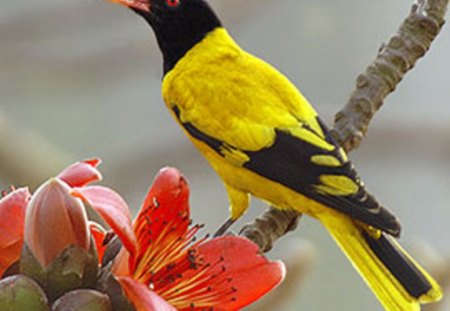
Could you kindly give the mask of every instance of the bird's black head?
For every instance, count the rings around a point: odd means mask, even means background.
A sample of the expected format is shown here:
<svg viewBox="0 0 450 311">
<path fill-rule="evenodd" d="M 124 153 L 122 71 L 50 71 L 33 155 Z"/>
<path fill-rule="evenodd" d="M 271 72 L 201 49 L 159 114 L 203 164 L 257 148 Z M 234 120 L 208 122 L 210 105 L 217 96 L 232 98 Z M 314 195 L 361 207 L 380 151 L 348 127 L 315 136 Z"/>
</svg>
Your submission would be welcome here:
<svg viewBox="0 0 450 311">
<path fill-rule="evenodd" d="M 154 31 L 164 58 L 164 72 L 166 73 L 172 69 L 176 64 L 192 47 L 198 43 L 210 32 L 221 25 L 220 21 L 208 4 L 203 0 L 112 0 L 130 8 L 145 19 L 150 24 Z"/>
</svg>

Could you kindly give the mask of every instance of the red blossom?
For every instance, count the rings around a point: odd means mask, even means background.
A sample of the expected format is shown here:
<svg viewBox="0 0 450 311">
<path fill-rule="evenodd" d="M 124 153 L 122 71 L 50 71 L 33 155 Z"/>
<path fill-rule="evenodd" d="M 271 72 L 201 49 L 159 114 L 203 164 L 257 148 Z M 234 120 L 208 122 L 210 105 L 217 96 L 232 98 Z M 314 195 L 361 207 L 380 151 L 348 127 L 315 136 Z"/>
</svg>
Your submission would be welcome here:
<svg viewBox="0 0 450 311">
<path fill-rule="evenodd" d="M 201 226 L 191 226 L 190 214 L 188 202 L 189 190 L 186 180 L 175 168 L 165 168 L 159 173 L 147 195 L 140 211 L 133 224 L 137 247 L 135 255 L 123 249 L 116 259 L 113 272 L 118 278 L 126 294 L 137 310 L 166 310 L 155 308 L 155 301 L 159 302 L 163 299 L 178 310 L 204 310 L 209 307 L 221 311 L 237 310 L 246 306 L 258 299 L 280 283 L 285 275 L 284 265 L 280 262 L 271 262 L 259 254 L 259 249 L 253 242 L 241 237 L 224 237 L 213 239 L 204 238 L 196 241 L 194 236 Z M 147 300 L 142 298 L 152 291 Z M 119 236 L 123 236 L 125 232 L 116 232 Z M 161 298 L 155 298 L 155 293 Z"/>
<path fill-rule="evenodd" d="M 47 265 L 55 254 L 46 248 L 54 242 L 55 248 L 62 248 L 57 239 L 50 243 L 45 242 L 51 231 L 46 230 L 45 220 L 56 217 L 61 225 L 58 235 L 73 234 L 65 243 L 81 244 L 87 249 L 86 235 L 93 236 L 100 262 L 105 250 L 104 240 L 107 232 L 99 225 L 91 222 L 87 225 L 84 211 L 78 199 L 91 206 L 109 225 L 121 240 L 124 247 L 115 259 L 113 271 L 127 296 L 137 311 L 190 311 L 212 309 L 219 311 L 238 310 L 250 304 L 278 285 L 284 277 L 284 265 L 280 262 L 271 262 L 261 255 L 257 246 L 249 240 L 239 237 L 204 238 L 196 241 L 195 236 L 202 226 L 191 225 L 189 203 L 189 188 L 185 179 L 178 170 L 171 168 L 161 170 L 150 189 L 134 222 L 131 222 L 128 206 L 121 196 L 109 188 L 87 185 L 102 178 L 96 168 L 100 160 L 89 160 L 73 164 L 40 188 L 29 204 L 30 196 L 26 189 L 18 189 L 0 201 L 0 273 L 4 272 L 12 263 L 19 259 L 24 237 L 24 217 L 27 205 L 34 206 L 32 210 L 27 212 L 27 240 Z M 61 206 L 54 212 L 55 204 Z M 61 227 L 68 228 L 66 233 Z"/>
</svg>

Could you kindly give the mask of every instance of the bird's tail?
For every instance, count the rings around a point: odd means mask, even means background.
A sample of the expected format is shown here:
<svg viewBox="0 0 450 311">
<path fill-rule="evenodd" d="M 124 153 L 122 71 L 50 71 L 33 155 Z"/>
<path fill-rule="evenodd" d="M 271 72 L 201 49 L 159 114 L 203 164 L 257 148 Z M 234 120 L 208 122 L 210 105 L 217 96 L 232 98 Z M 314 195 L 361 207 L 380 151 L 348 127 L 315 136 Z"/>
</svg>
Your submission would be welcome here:
<svg viewBox="0 0 450 311">
<path fill-rule="evenodd" d="M 420 310 L 420 304 L 438 301 L 442 296 L 441 289 L 435 280 L 417 263 L 406 252 L 393 238 L 379 232 L 367 230 L 353 221 L 349 217 L 333 211 L 327 210 L 327 212 L 317 216 L 327 229 L 378 298 L 385 309 L 389 311 L 413 311 Z"/>
</svg>

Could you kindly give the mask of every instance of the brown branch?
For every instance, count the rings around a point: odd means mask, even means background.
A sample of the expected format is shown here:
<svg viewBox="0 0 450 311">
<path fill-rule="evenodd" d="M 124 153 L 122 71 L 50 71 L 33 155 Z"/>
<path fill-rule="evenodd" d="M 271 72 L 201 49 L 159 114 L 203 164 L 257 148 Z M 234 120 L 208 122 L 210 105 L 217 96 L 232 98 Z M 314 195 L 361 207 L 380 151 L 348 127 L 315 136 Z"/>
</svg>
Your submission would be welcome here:
<svg viewBox="0 0 450 311">
<path fill-rule="evenodd" d="M 373 63 L 357 78 L 356 87 L 345 107 L 336 114 L 334 127 L 332 130 L 332 134 L 347 152 L 357 148 L 367 131 L 370 122 L 382 105 L 384 100 L 396 87 L 403 78 L 415 65 L 419 59 L 423 57 L 442 28 L 449 0 L 420 0 L 414 4 L 408 17 L 404 20 L 396 34 L 391 37 L 387 45 L 383 45 Z M 262 251 L 266 252 L 270 250 L 275 241 L 293 229 L 292 224 L 297 222 L 299 214 L 292 212 L 281 211 L 271 208 L 251 223 L 244 226 L 240 234 L 249 238 L 259 245 Z"/>
<path fill-rule="evenodd" d="M 357 148 L 366 132 L 369 124 L 375 114 L 383 104 L 384 99 L 393 91 L 405 75 L 428 50 L 443 26 L 448 0 L 423 0 L 413 5 L 410 15 L 404 21 L 395 35 L 390 39 L 388 44 L 381 48 L 374 62 L 357 79 L 356 88 L 344 109 L 337 113 L 333 133 L 335 137 L 347 151 Z"/>
</svg>

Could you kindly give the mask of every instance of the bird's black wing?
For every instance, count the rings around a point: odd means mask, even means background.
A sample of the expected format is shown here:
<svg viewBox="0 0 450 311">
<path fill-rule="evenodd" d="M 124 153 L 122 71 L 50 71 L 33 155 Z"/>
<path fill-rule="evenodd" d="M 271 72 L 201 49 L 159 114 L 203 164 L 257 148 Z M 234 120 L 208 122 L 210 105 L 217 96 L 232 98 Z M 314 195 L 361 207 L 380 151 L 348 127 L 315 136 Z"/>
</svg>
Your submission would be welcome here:
<svg viewBox="0 0 450 311">
<path fill-rule="evenodd" d="M 332 150 L 326 150 L 305 140 L 284 129 L 276 129 L 276 135 L 274 143 L 270 146 L 257 151 L 246 151 L 225 143 L 202 132 L 190 123 L 184 123 L 179 119 L 180 123 L 191 136 L 205 143 L 223 157 L 224 150 L 232 150 L 245 153 L 250 160 L 244 163 L 244 167 L 261 176 L 283 185 L 316 201 L 348 215 L 354 219 L 398 237 L 400 233 L 400 225 L 395 217 L 387 210 L 380 205 L 372 195 L 367 192 L 351 162 L 347 160 L 345 154 L 323 123 L 317 119 L 323 133 L 318 133 L 306 124 L 299 124 L 311 134 L 316 135 L 334 147 Z M 179 111 L 174 106 L 174 114 L 179 117 Z"/>
</svg>

